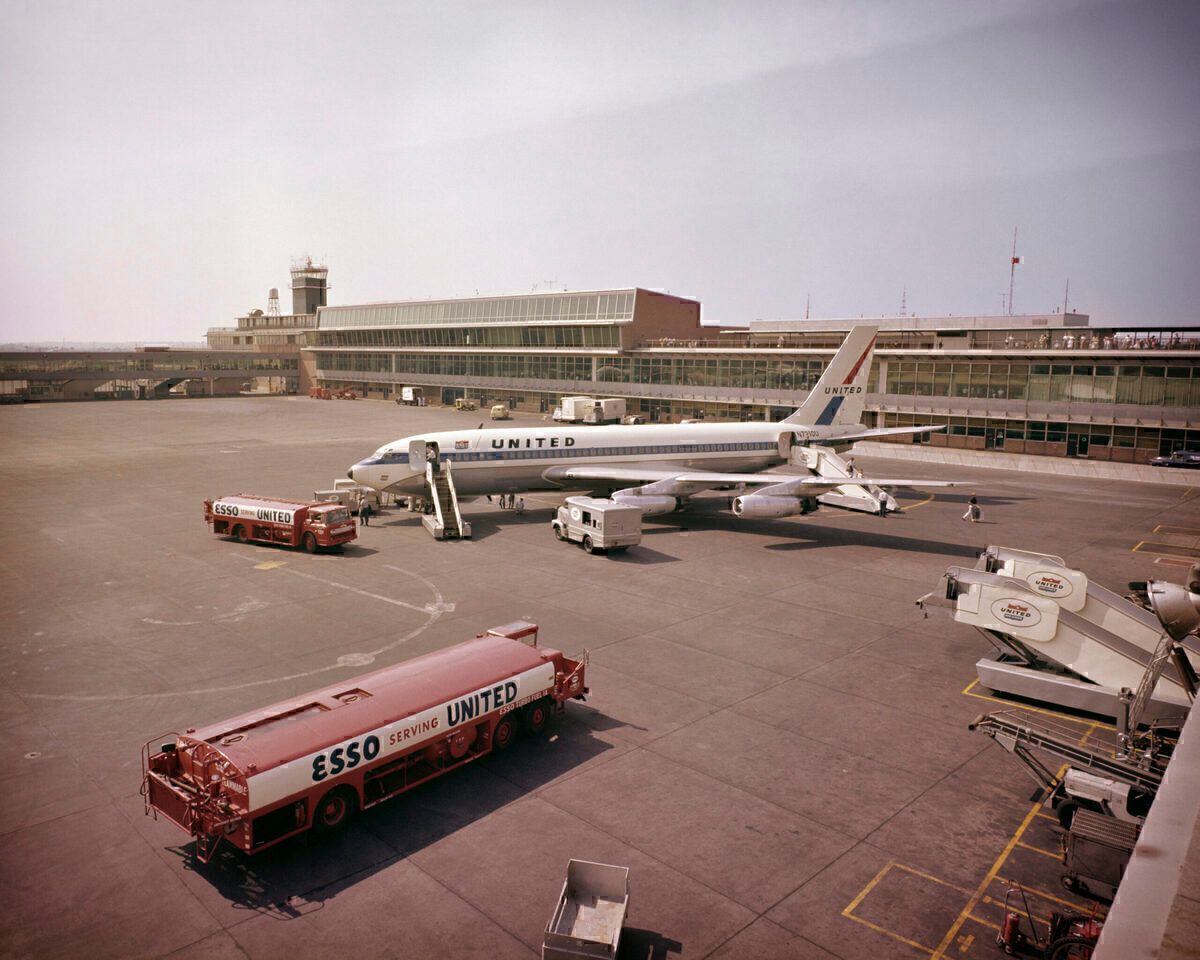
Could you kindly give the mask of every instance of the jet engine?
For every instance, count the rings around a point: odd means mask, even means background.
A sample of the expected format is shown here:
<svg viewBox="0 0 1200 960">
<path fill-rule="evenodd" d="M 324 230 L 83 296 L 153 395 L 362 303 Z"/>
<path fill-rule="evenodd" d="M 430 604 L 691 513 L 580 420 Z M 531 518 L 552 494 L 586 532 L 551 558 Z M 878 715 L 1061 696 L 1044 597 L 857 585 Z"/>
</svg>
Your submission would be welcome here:
<svg viewBox="0 0 1200 960">
<path fill-rule="evenodd" d="M 776 496 L 758 494 L 737 497 L 733 500 L 732 509 L 736 516 L 750 518 L 774 518 L 807 514 L 817 509 L 819 503 L 812 497 Z"/>
<path fill-rule="evenodd" d="M 676 497 L 664 495 L 639 495 L 627 490 L 613 492 L 611 499 L 622 504 L 639 507 L 645 516 L 669 513 L 679 510 L 679 501 Z"/>
</svg>

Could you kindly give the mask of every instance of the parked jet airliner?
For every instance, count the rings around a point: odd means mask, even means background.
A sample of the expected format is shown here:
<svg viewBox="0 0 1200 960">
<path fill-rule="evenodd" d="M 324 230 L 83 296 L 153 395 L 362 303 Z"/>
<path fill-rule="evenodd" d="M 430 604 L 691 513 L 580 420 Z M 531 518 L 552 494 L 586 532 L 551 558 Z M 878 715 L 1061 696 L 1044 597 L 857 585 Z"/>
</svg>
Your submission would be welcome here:
<svg viewBox="0 0 1200 960">
<path fill-rule="evenodd" d="M 434 432 L 398 439 L 351 467 L 349 476 L 368 487 L 399 494 L 420 494 L 425 490 L 426 464 L 431 459 L 452 464 L 453 482 L 460 496 L 544 490 L 611 490 L 613 498 L 640 506 L 647 515 L 677 510 L 684 499 L 709 489 L 757 488 L 733 499 L 733 513 L 745 517 L 780 517 L 806 513 L 816 507 L 816 497 L 845 486 L 909 487 L 953 486 L 955 482 L 835 477 L 759 472 L 789 462 L 792 447 L 818 445 L 844 450 L 855 441 L 889 435 L 922 433 L 942 429 L 938 426 L 869 429 L 860 424 L 878 327 L 858 324 L 851 331 L 802 405 L 782 422 L 589 426 L 557 424 L 526 428 Z"/>
</svg>

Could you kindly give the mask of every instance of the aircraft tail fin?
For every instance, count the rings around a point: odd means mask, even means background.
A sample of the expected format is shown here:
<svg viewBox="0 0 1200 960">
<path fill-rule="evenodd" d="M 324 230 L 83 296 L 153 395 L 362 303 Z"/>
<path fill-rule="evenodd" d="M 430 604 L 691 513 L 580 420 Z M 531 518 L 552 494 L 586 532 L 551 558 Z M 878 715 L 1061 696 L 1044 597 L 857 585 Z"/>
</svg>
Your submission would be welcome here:
<svg viewBox="0 0 1200 960">
<path fill-rule="evenodd" d="M 867 383 L 869 378 L 878 327 L 873 325 L 858 325 L 853 327 L 816 384 L 799 408 L 781 422 L 817 426 L 835 426 L 856 425 L 861 423 L 865 405 Z"/>
</svg>

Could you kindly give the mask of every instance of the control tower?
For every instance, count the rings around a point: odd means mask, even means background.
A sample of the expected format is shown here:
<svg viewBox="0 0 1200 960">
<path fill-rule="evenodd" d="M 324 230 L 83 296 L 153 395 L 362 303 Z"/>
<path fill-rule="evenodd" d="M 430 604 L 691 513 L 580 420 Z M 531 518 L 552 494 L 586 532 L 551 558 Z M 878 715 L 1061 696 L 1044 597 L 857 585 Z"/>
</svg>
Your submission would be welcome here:
<svg viewBox="0 0 1200 960">
<path fill-rule="evenodd" d="M 291 283 L 293 299 L 293 315 L 316 315 L 318 307 L 327 305 L 327 278 L 328 270 L 326 266 L 314 263 L 311 257 L 293 260 L 291 268 Z"/>
</svg>

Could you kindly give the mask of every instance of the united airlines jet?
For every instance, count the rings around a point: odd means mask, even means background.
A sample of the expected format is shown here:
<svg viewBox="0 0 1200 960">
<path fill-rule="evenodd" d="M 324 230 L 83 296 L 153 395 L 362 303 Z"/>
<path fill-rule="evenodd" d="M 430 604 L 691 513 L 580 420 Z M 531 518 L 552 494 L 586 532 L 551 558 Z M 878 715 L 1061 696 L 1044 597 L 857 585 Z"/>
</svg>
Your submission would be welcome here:
<svg viewBox="0 0 1200 960">
<path fill-rule="evenodd" d="M 706 490 L 754 489 L 733 499 L 732 512 L 741 517 L 780 517 L 806 513 L 816 507 L 816 497 L 843 487 L 953 486 L 956 482 L 822 476 L 761 472 L 792 461 L 792 448 L 817 445 L 843 451 L 856 441 L 890 435 L 927 433 L 942 426 L 867 429 L 860 423 L 878 327 L 858 324 L 850 332 L 802 406 L 781 422 L 589 426 L 557 424 L 527 428 L 458 430 L 420 434 L 390 442 L 351 468 L 349 474 L 355 481 L 381 491 L 419 495 L 425 490 L 427 462 L 450 463 L 459 496 L 551 490 L 607 490 L 613 498 L 640 506 L 647 515 L 678 510 L 685 499 Z"/>
</svg>

